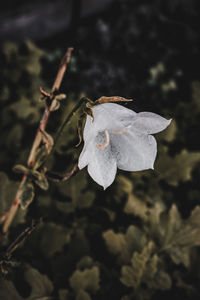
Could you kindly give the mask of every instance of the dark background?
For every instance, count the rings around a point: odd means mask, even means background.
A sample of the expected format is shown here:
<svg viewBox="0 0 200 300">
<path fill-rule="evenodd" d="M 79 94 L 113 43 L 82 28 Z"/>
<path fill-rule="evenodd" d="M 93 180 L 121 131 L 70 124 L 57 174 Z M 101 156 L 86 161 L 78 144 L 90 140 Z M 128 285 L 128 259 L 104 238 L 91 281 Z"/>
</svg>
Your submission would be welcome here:
<svg viewBox="0 0 200 300">
<path fill-rule="evenodd" d="M 138 111 L 151 111 L 174 120 L 168 132 L 158 135 L 158 159 L 154 174 L 148 171 L 133 173 L 120 172 L 115 182 L 107 191 L 103 192 L 84 171 L 65 184 L 52 184 L 49 191 L 45 192 L 35 188 L 35 199 L 26 212 L 19 214 L 6 239 L 2 240 L 2 254 L 8 246 L 33 220 L 43 216 L 44 222 L 12 256 L 21 264 L 16 268 L 11 268 L 6 279 L 2 278 L 0 288 L 0 299 L 31 299 L 30 293 L 38 288 L 38 299 L 75 299 L 165 299 L 172 297 L 190 299 L 199 299 L 200 257 L 198 246 L 200 234 L 198 224 L 190 219 L 191 212 L 199 206 L 200 144 L 199 136 L 200 100 L 200 71 L 199 64 L 200 42 L 199 28 L 200 4 L 198 0 L 168 0 L 136 1 L 125 0 L 27 1 L 9 1 L 3 4 L 0 11 L 0 61 L 1 149 L 0 168 L 1 200 L 0 209 L 2 214 L 7 209 L 13 198 L 20 177 L 12 172 L 13 165 L 20 163 L 25 164 L 44 105 L 38 101 L 40 85 L 50 90 L 61 59 L 68 47 L 74 47 L 72 58 L 61 88 L 61 92 L 68 94 L 68 102 L 61 105 L 61 110 L 49 121 L 48 132 L 54 135 L 61 121 L 80 97 L 84 95 L 95 100 L 102 96 L 111 96 L 115 95 L 135 99 L 126 106 Z M 74 150 L 74 146 L 77 141 L 76 121 L 60 142 L 54 155 L 49 164 L 49 168 L 63 173 L 77 160 L 80 150 Z M 123 267 L 131 265 L 131 258 L 134 253 L 142 254 L 134 263 L 132 271 L 122 279 Z M 136 262 L 145 260 L 148 241 L 155 243 L 155 248 L 146 262 L 138 267 Z M 151 257 L 155 254 L 158 259 L 153 283 L 146 279 L 148 272 L 153 274 Z M 164 236 L 170 235 L 170 251 L 162 252 Z M 146 237 L 146 243 L 135 246 L 142 235 Z M 154 228 L 158 206 L 160 209 L 156 232 Z M 174 204 L 179 212 L 174 218 L 171 208 Z M 133 204 L 133 208 L 124 209 L 128 200 Z M 133 276 L 140 279 L 137 288 L 134 282 Z M 38 281 L 42 282 L 40 289 L 32 283 Z M 177 226 L 173 225 L 179 217 L 183 220 Z M 45 281 L 44 274 L 52 281 L 49 285 Z M 182 235 L 186 233 L 192 237 L 190 241 Z M 175 245 L 180 235 L 183 241 Z M 135 228 L 130 237 L 131 225 Z M 76 279 L 71 280 L 73 273 Z M 142 265 L 144 270 L 141 276 Z"/>
</svg>

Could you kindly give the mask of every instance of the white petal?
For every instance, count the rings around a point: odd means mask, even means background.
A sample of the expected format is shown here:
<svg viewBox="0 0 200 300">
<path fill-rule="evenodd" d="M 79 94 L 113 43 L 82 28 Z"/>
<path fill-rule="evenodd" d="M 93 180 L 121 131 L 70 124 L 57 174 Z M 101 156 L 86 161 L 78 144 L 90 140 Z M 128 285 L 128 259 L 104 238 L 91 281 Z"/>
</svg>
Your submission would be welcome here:
<svg viewBox="0 0 200 300">
<path fill-rule="evenodd" d="M 133 111 L 120 105 L 113 103 L 106 103 L 94 107 L 93 109 L 94 121 L 91 116 L 87 116 L 83 137 L 85 141 L 97 135 L 97 133 L 106 130 L 112 131 L 114 130 L 116 131 L 121 130 L 125 127 L 131 124 L 133 119 L 137 114 Z"/>
<path fill-rule="evenodd" d="M 79 157 L 78 163 L 78 167 L 80 170 L 87 166 L 89 162 L 90 158 L 90 150 L 89 152 L 90 145 L 88 148 L 88 145 L 84 144 L 84 146 L 81 153 Z"/>
<path fill-rule="evenodd" d="M 111 146 L 113 153 L 117 159 L 117 165 L 119 169 L 129 171 L 137 171 L 149 169 L 153 169 L 153 167 L 157 152 L 157 144 L 155 139 L 153 136 L 133 131 L 133 127 L 126 132 L 118 134 L 111 134 Z"/>
<path fill-rule="evenodd" d="M 132 126 L 139 131 L 142 132 L 149 134 L 153 134 L 159 132 L 163 130 L 170 124 L 171 120 L 172 119 L 168 120 L 166 119 L 157 114 L 149 112 L 140 112 L 142 113 L 138 113 L 136 117 L 133 120 Z"/>
<path fill-rule="evenodd" d="M 79 169 L 81 169 L 88 165 L 88 172 L 95 182 L 96 182 L 100 185 L 105 189 L 110 185 L 111 185 L 114 180 L 116 175 L 117 167 L 116 159 L 113 155 L 111 151 L 111 146 L 110 144 L 103 149 L 98 149 L 98 144 L 104 144 L 105 142 L 105 134 L 101 132 L 97 136 L 84 146 L 83 150 L 79 158 L 79 162 L 78 165 Z"/>
</svg>

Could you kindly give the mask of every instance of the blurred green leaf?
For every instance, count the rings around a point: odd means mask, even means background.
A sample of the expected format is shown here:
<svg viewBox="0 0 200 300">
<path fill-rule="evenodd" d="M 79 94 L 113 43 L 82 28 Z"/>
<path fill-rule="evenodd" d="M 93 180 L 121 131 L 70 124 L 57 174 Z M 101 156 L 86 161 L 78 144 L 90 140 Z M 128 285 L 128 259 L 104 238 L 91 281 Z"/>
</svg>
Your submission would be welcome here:
<svg viewBox="0 0 200 300">
<path fill-rule="evenodd" d="M 88 185 L 87 178 L 88 178 L 86 173 L 80 172 L 75 176 L 69 179 L 69 181 L 63 182 L 58 184 L 58 188 L 61 195 L 69 199 L 70 197 L 71 201 L 72 202 L 56 202 L 56 207 L 60 210 L 65 213 L 68 213 L 73 211 L 77 208 L 81 209 L 90 207 L 94 201 L 95 195 L 93 191 L 87 189 Z"/>
<path fill-rule="evenodd" d="M 66 228 L 57 224 L 51 223 L 48 223 L 44 224 L 42 228 L 41 228 L 39 240 L 39 246 L 41 251 L 45 257 L 50 257 L 56 253 L 62 251 L 63 246 L 67 243 L 67 236 L 68 232 Z"/>
<path fill-rule="evenodd" d="M 162 241 L 161 239 L 162 247 L 162 251 L 167 252 L 170 256 L 174 263 L 179 264 L 181 263 L 185 265 L 185 267 L 190 267 L 190 252 L 192 247 L 196 246 L 200 246 L 200 206 L 196 206 L 188 219 L 184 221 L 181 217 L 175 205 L 173 205 L 170 210 L 167 217 L 165 219 L 161 216 L 162 221 L 161 223 L 162 227 L 159 229 L 162 233 Z"/>
<path fill-rule="evenodd" d="M 8 177 L 4 172 L 0 172 L 0 215 L 7 211 L 8 211 L 12 202 L 14 198 L 18 187 L 18 183 L 11 181 Z"/>
<path fill-rule="evenodd" d="M 178 182 L 186 181 L 190 180 L 192 171 L 196 163 L 200 161 L 200 152 L 189 152 L 185 149 L 184 149 L 178 154 L 174 157 L 173 158 L 168 155 L 167 150 L 165 147 L 165 151 L 161 152 L 156 162 L 155 169 L 160 172 L 159 173 L 158 177 L 167 181 L 167 183 L 176 186 L 180 183 Z"/>
<path fill-rule="evenodd" d="M 75 271 L 71 277 L 69 281 L 70 283 L 70 285 L 76 293 L 78 293 L 82 290 L 94 293 L 98 291 L 100 287 L 99 282 L 100 284 L 100 272 L 98 267 L 94 266 L 90 269 L 86 269 L 82 271 L 78 270 Z"/>
<path fill-rule="evenodd" d="M 122 275 L 121 279 L 120 279 L 123 284 L 129 287 L 134 287 L 132 288 L 137 289 L 142 282 L 145 282 L 153 278 L 157 270 L 157 259 L 159 259 L 155 256 L 152 256 L 153 251 L 155 246 L 154 246 L 153 242 L 149 242 L 144 248 L 142 252 L 141 253 L 135 252 L 133 254 L 131 261 L 132 266 L 123 266 L 122 269 Z M 149 272 L 149 268 L 150 270 L 152 272 Z M 147 277 L 149 276 L 150 278 Z"/>
<path fill-rule="evenodd" d="M 26 298 L 20 296 L 16 288 L 13 283 L 9 280 L 8 280 L 1 278 L 0 281 L 0 299 L 5 300 L 34 300 L 32 299 L 39 300 L 49 300 L 53 298 L 47 296 L 50 296 L 53 290 L 53 286 L 51 281 L 50 281 L 46 275 L 42 275 L 40 272 L 33 268 L 29 268 L 25 273 L 25 279 L 30 286 L 31 287 L 31 291 L 30 295 Z"/>
<path fill-rule="evenodd" d="M 77 295 L 75 299 L 78 300 L 91 300 L 92 299 L 89 294 L 85 291 L 84 290 L 80 290 Z"/>
</svg>

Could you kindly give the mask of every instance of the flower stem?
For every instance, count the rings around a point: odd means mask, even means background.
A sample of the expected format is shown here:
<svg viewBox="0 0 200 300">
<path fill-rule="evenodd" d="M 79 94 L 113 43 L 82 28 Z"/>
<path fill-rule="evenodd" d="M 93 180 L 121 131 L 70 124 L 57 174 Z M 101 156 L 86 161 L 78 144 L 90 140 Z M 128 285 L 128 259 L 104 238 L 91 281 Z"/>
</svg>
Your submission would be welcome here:
<svg viewBox="0 0 200 300">
<path fill-rule="evenodd" d="M 35 153 L 40 145 L 42 138 L 42 133 L 45 129 L 51 112 L 51 108 L 54 104 L 54 92 L 59 90 L 61 84 L 66 70 L 71 57 L 71 53 L 74 49 L 69 47 L 63 58 L 59 67 L 58 72 L 53 85 L 52 87 L 50 101 L 51 99 L 51 104 L 46 106 L 45 110 L 42 117 L 38 128 L 36 134 L 30 153 L 28 158 L 27 165 L 31 168 L 34 164 Z M 5 219 L 2 231 L 5 233 L 7 232 L 17 212 L 18 208 L 20 204 L 20 198 L 18 197 L 20 190 L 20 188 L 24 183 L 27 179 L 27 175 L 24 175 L 17 191 L 16 196 Z"/>
<path fill-rule="evenodd" d="M 76 113 L 77 111 L 81 106 L 84 102 L 88 102 L 89 99 L 85 97 L 83 97 L 83 99 L 82 97 L 74 107 L 72 110 L 61 125 L 57 132 L 57 134 L 54 140 L 54 145 L 55 147 L 56 143 L 58 140 L 60 136 L 61 135 L 64 128 L 64 127 L 70 123 L 71 119 Z"/>
</svg>

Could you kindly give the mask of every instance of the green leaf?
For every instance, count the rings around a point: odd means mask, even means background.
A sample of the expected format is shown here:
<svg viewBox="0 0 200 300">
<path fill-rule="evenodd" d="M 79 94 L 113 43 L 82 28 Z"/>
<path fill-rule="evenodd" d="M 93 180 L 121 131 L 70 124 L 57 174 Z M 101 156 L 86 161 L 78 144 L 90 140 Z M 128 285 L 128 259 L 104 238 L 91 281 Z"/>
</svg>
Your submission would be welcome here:
<svg viewBox="0 0 200 300">
<path fill-rule="evenodd" d="M 92 299 L 89 294 L 85 291 L 84 290 L 80 290 L 75 299 L 76 300 L 92 300 Z"/>
<path fill-rule="evenodd" d="M 130 287 L 134 287 L 136 283 L 135 276 L 135 270 L 130 266 L 123 266 L 121 272 L 122 278 L 121 276 L 120 280 L 125 286 Z"/>
<path fill-rule="evenodd" d="M 18 187 L 18 183 L 11 181 L 8 177 L 4 172 L 0 172 L 0 210 L 0 216 L 9 209 L 12 202 L 14 198 Z"/>
<path fill-rule="evenodd" d="M 9 110 L 10 112 L 15 114 L 17 119 L 20 120 L 28 122 L 31 124 L 33 124 L 39 121 L 40 116 L 40 112 L 35 105 L 32 104 L 30 100 L 22 96 L 20 100 L 14 103 L 9 106 Z M 40 106 L 41 108 L 41 103 Z"/>
<path fill-rule="evenodd" d="M 78 270 L 75 271 L 71 277 L 69 281 L 70 283 L 70 285 L 76 293 L 79 293 L 81 289 L 82 290 L 94 293 L 98 291 L 100 287 L 99 282 L 100 284 L 100 275 L 99 268 L 95 266 L 94 266 L 90 269 L 86 269 L 82 271 Z"/>
<path fill-rule="evenodd" d="M 77 266 L 80 270 L 82 269 L 91 268 L 93 265 L 93 259 L 89 256 L 83 256 L 79 262 L 78 262 Z"/>
<path fill-rule="evenodd" d="M 37 170 L 44 162 L 45 161 L 48 154 L 48 150 L 47 149 L 44 145 L 40 147 L 36 152 L 34 159 L 34 170 Z"/>
<path fill-rule="evenodd" d="M 52 101 L 51 109 L 49 110 L 54 111 L 55 111 L 59 109 L 60 107 L 60 102 L 55 100 L 55 98 L 53 102 Z"/>
<path fill-rule="evenodd" d="M 147 221 L 148 217 L 149 209 L 146 203 L 146 202 L 141 199 L 137 197 L 133 194 L 130 194 L 124 208 L 124 212 L 127 214 L 132 214 L 139 217 L 144 221 Z"/>
<path fill-rule="evenodd" d="M 122 266 L 121 273 L 121 277 L 120 279 L 123 284 L 128 287 L 133 287 L 134 291 L 134 295 L 135 295 L 137 299 L 144 299 L 140 297 L 142 293 L 145 300 L 146 298 L 145 293 L 143 294 L 144 290 L 141 285 L 144 284 L 149 288 L 145 291 L 150 294 L 155 290 L 166 290 L 171 288 L 171 279 L 169 275 L 165 271 L 158 268 L 159 259 L 158 255 L 154 252 L 155 248 L 155 244 L 151 241 L 143 248 L 142 252 L 134 252 L 132 256 L 131 262 L 131 266 Z"/>
<path fill-rule="evenodd" d="M 114 195 L 114 196 L 118 202 L 118 199 L 122 199 L 121 198 L 131 194 L 133 190 L 133 185 L 132 181 L 128 178 L 122 175 L 118 175 L 116 178 L 116 195 Z"/>
<path fill-rule="evenodd" d="M 26 175 L 30 174 L 31 170 L 28 168 L 22 165 L 18 164 L 13 167 L 13 171 L 20 174 L 26 174 Z"/>
<path fill-rule="evenodd" d="M 147 242 L 146 236 L 145 236 L 144 232 L 137 227 L 133 225 L 132 225 L 127 228 L 127 230 L 125 234 L 120 233 L 116 233 L 112 230 L 105 231 L 102 235 L 104 239 L 109 251 L 114 254 L 119 256 L 119 262 L 122 263 L 128 263 L 130 260 L 133 252 L 136 251 L 141 251 L 145 246 Z"/>
<path fill-rule="evenodd" d="M 114 233 L 114 231 L 113 230 L 109 230 L 105 232 L 104 231 L 103 235 L 102 235 L 105 241 L 109 251 L 114 254 L 117 255 L 122 255 L 126 248 L 126 244 L 125 235 L 121 233 Z"/>
<path fill-rule="evenodd" d="M 162 246 L 162 251 L 167 252 L 170 256 L 174 263 L 179 264 L 181 263 L 188 267 L 190 266 L 190 252 L 192 247 L 196 246 L 200 246 L 200 206 L 195 207 L 190 216 L 187 220 L 182 220 L 180 215 L 175 205 L 173 205 L 170 210 L 166 218 L 165 222 L 161 222 L 161 226 L 162 236 L 161 240 Z M 164 220 L 163 216 L 160 217 L 165 221 Z"/>
<path fill-rule="evenodd" d="M 64 100 L 64 98 L 65 100 L 67 96 L 64 94 L 59 94 L 57 95 L 56 95 L 51 106 L 51 111 L 55 111 L 59 109 L 60 107 L 60 101 Z"/>
<path fill-rule="evenodd" d="M 158 178 L 166 180 L 168 184 L 175 186 L 176 186 L 181 182 L 187 181 L 191 179 L 191 174 L 193 169 L 196 164 L 196 163 L 200 161 L 200 152 L 189 152 L 185 149 L 184 149 L 178 154 L 174 157 L 170 157 L 167 152 L 167 148 L 163 148 L 164 150 L 159 156 L 157 160 L 155 165 L 155 169 L 160 172 L 159 173 Z"/>
<path fill-rule="evenodd" d="M 166 272 L 162 270 L 158 270 L 153 278 L 154 279 L 149 282 L 147 282 L 148 286 L 153 289 L 158 290 L 168 290 L 170 289 L 172 285 L 172 281 L 170 277 Z"/>
<path fill-rule="evenodd" d="M 25 273 L 24 277 L 27 282 L 30 286 L 31 287 L 31 291 L 30 295 L 26 298 L 21 297 L 13 283 L 9 280 L 8 280 L 1 278 L 0 281 L 0 299 L 5 300 L 34 300 L 32 299 L 39 300 L 50 300 L 54 298 L 48 296 L 52 295 L 51 294 L 53 290 L 53 286 L 51 281 L 50 281 L 46 275 L 42 275 L 40 272 L 33 268 L 29 268 Z"/>
<path fill-rule="evenodd" d="M 42 299 L 42 297 L 45 297 L 50 296 L 53 290 L 53 285 L 52 283 L 46 275 L 42 275 L 39 271 L 33 268 L 29 268 L 25 273 L 25 278 L 27 281 L 31 286 L 31 293 L 28 299 Z"/>
<path fill-rule="evenodd" d="M 53 256 L 56 252 L 61 252 L 64 246 L 67 242 L 67 240 L 68 230 L 64 227 L 63 226 L 52 223 L 46 223 L 41 229 L 39 241 L 38 241 L 40 249 L 42 252 L 44 256 L 49 257 Z"/>
<path fill-rule="evenodd" d="M 34 178 L 34 183 L 38 185 L 41 189 L 46 190 L 49 188 L 49 184 L 47 179 L 44 174 L 44 173 L 39 172 L 35 171 L 34 170 L 34 174 L 35 180 Z"/>
<path fill-rule="evenodd" d="M 154 255 L 152 258 L 152 253 L 154 249 L 155 246 L 153 242 L 149 242 L 144 248 L 142 252 L 141 253 L 135 252 L 134 251 L 131 261 L 131 265 L 133 266 L 123 266 L 122 269 L 122 275 L 121 279 L 120 279 L 123 284 L 129 287 L 134 287 L 132 288 L 136 289 L 140 286 L 142 282 L 146 281 L 145 276 L 154 276 L 155 273 L 157 269 L 157 257 L 155 261 Z M 150 268 L 151 272 L 149 274 L 149 270 Z"/>
<path fill-rule="evenodd" d="M 125 236 L 125 239 L 127 244 L 127 248 L 131 254 L 131 256 L 134 251 L 141 252 L 144 247 L 146 246 L 147 242 L 147 238 L 145 233 L 139 228 L 133 225 L 130 225 L 127 229 Z"/>
<path fill-rule="evenodd" d="M 25 180 L 23 184 L 20 186 L 19 191 L 19 198 L 21 205 L 22 208 L 25 209 L 28 207 L 33 200 L 34 198 L 34 187 L 30 180 Z"/>
<path fill-rule="evenodd" d="M 91 206 L 94 200 L 95 196 L 94 192 L 90 190 L 88 190 L 87 174 L 85 173 L 78 173 L 77 175 L 71 178 L 70 179 L 70 180 L 65 182 L 59 183 L 58 188 L 61 195 L 67 198 L 71 198 L 71 202 L 67 202 L 63 203 L 58 201 L 54 203 L 56 203 L 56 207 L 60 210 L 65 213 L 68 213 L 73 211 L 78 208 L 81 209 L 87 208 Z"/>
</svg>

